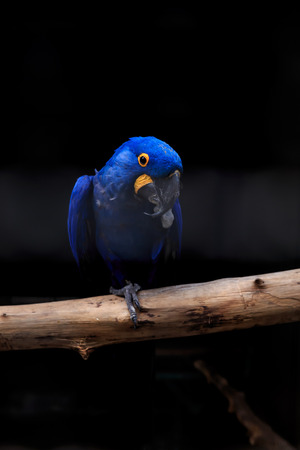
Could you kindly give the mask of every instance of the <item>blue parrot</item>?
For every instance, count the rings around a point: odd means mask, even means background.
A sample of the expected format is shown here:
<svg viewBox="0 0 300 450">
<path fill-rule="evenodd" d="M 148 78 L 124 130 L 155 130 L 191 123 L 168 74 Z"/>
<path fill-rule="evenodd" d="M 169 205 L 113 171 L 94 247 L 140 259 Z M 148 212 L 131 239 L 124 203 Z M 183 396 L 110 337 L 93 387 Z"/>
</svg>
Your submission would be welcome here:
<svg viewBox="0 0 300 450">
<path fill-rule="evenodd" d="M 79 268 L 84 272 L 102 256 L 112 275 L 111 293 L 125 297 L 131 320 L 137 327 L 137 316 L 136 309 L 142 310 L 137 295 L 138 289 L 151 287 L 159 264 L 170 256 L 177 259 L 181 248 L 182 218 L 179 200 L 180 188 L 180 177 L 183 170 L 180 157 L 168 144 L 154 137 L 133 137 L 119 147 L 103 168 L 92 176 L 86 175 L 79 177 L 73 189 L 69 205 L 68 226 L 69 239 L 72 251 Z"/>
</svg>

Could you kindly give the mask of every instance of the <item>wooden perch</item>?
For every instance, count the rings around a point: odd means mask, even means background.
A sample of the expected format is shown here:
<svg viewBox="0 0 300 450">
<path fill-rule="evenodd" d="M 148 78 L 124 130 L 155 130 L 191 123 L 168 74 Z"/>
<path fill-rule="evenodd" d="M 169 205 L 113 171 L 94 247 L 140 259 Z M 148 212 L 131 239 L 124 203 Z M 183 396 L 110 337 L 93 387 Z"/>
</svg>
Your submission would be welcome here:
<svg viewBox="0 0 300 450">
<path fill-rule="evenodd" d="M 237 418 L 244 427 L 248 430 L 250 443 L 266 450 L 297 450 L 280 436 L 273 431 L 271 427 L 256 416 L 247 403 L 243 392 L 239 392 L 230 386 L 225 378 L 220 375 L 212 368 L 203 361 L 197 360 L 194 364 L 197 370 L 201 371 L 207 379 L 208 383 L 212 383 L 227 399 L 229 403 L 229 413 L 235 413 Z"/>
<path fill-rule="evenodd" d="M 155 339 L 171 338 L 211 333 L 215 332 L 300 321 L 300 269 L 289 271 L 238 278 L 225 279 L 204 283 L 168 287 L 140 292 L 139 298 L 144 311 L 138 314 L 139 327 L 134 330 L 124 299 L 111 295 L 72 300 L 24 305 L 0 306 L 0 350 L 10 350 L 48 348 L 69 348 L 77 350 L 85 360 L 92 350 L 98 347 L 110 344 Z"/>
</svg>

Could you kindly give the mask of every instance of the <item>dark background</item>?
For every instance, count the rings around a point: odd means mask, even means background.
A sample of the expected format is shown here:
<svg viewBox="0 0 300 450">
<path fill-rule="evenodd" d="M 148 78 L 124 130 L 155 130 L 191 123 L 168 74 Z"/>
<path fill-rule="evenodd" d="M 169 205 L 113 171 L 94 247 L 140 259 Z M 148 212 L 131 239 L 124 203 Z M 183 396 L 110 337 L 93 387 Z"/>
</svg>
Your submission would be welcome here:
<svg viewBox="0 0 300 450">
<path fill-rule="evenodd" d="M 7 18 L 3 27 L 2 54 L 2 146 L 0 172 L 0 256 L 2 304 L 17 304 L 49 297 L 62 298 L 83 295 L 84 291 L 69 247 L 66 227 L 69 198 L 76 178 L 102 167 L 115 149 L 131 136 L 153 135 L 167 142 L 181 155 L 184 167 L 183 186 L 181 198 L 184 223 L 182 256 L 176 279 L 178 284 L 292 269 L 300 266 L 300 130 L 300 43 L 299 10 L 281 6 L 263 7 L 178 6 L 156 8 L 151 4 L 142 8 L 116 5 L 111 9 L 78 10 L 74 18 L 54 19 L 50 11 L 37 21 L 27 13 L 26 19 Z M 299 426 L 300 420 L 300 334 L 298 325 L 292 324 L 188 339 L 158 342 L 156 346 L 154 377 L 151 384 L 151 363 L 145 356 L 138 369 L 135 356 L 140 348 L 99 349 L 86 362 L 70 352 L 56 350 L 1 353 L 1 379 L 5 394 L 0 402 L 1 421 L 4 425 L 0 442 L 6 449 L 10 443 L 42 449 L 76 444 L 82 448 L 122 448 L 120 435 L 137 447 L 150 439 L 156 449 L 232 448 L 247 444 L 246 432 L 227 412 L 227 404 L 193 368 L 193 360 L 203 356 L 218 368 L 236 388 L 244 390 L 253 409 L 279 433 L 295 445 L 300 444 Z M 99 280 L 99 295 L 107 292 L 109 279 L 105 270 Z M 121 393 L 133 376 L 135 382 L 131 398 Z M 129 367 L 128 358 L 132 358 L 132 369 L 124 373 L 124 366 Z M 117 402 L 117 391 L 122 399 L 124 411 Z M 122 411 L 117 421 L 112 410 Z M 127 434 L 125 421 L 133 429 Z M 151 348 L 142 347 L 141 351 L 151 353 Z"/>
</svg>

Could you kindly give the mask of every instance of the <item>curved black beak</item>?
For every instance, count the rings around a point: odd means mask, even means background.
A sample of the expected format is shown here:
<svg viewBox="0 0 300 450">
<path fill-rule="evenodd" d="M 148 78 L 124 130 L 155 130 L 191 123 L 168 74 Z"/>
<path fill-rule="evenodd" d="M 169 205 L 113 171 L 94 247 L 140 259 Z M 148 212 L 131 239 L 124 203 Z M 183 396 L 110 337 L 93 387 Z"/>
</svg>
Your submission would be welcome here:
<svg viewBox="0 0 300 450">
<path fill-rule="evenodd" d="M 138 191 L 138 195 L 142 198 L 146 200 L 155 205 L 154 210 L 152 214 L 145 212 L 143 213 L 152 217 L 158 217 L 163 215 L 170 210 L 171 210 L 176 200 L 180 194 L 180 172 L 177 170 L 167 177 L 162 179 L 157 179 L 141 187 Z"/>
</svg>

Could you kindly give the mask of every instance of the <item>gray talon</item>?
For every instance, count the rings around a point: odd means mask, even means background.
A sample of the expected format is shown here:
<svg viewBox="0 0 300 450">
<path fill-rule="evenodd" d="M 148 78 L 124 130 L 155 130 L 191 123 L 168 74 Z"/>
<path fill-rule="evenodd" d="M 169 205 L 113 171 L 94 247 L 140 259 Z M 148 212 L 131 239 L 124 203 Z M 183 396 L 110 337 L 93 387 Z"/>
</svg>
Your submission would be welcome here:
<svg viewBox="0 0 300 450">
<path fill-rule="evenodd" d="M 138 324 L 137 317 L 135 306 L 140 312 L 141 308 L 141 307 L 140 303 L 138 299 L 137 292 L 142 288 L 137 284 L 135 282 L 134 286 L 131 282 L 126 281 L 127 285 L 120 289 L 116 289 L 112 287 L 110 289 L 110 293 L 115 295 L 124 297 L 127 305 L 131 320 L 132 320 L 135 329 L 137 326 L 137 322 Z"/>
</svg>

